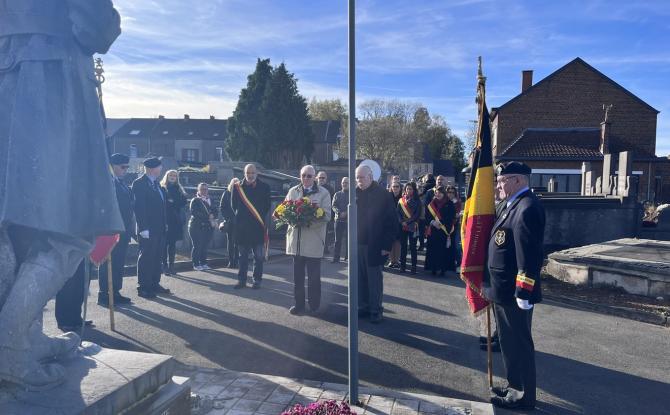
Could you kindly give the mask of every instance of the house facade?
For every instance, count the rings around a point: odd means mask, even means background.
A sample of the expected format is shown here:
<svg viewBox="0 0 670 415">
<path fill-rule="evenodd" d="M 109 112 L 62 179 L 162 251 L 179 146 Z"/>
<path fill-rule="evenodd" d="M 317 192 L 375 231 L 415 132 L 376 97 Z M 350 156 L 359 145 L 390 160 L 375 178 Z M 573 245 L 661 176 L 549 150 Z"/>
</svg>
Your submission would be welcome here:
<svg viewBox="0 0 670 415">
<path fill-rule="evenodd" d="M 649 200 L 667 200 L 670 196 L 670 162 L 667 157 L 659 157 L 655 155 L 656 148 L 657 110 L 581 59 L 576 58 L 534 85 L 531 71 L 523 71 L 521 93 L 501 106 L 491 110 L 491 124 L 494 158 L 498 161 L 520 160 L 532 167 L 531 185 L 536 188 L 546 188 L 550 179 L 558 183 L 555 191 L 576 193 L 581 190 L 581 168 L 583 162 L 591 162 L 602 175 L 602 162 L 604 154 L 618 155 L 620 151 L 631 151 L 633 155 L 633 174 L 638 176 L 639 198 Z"/>
</svg>

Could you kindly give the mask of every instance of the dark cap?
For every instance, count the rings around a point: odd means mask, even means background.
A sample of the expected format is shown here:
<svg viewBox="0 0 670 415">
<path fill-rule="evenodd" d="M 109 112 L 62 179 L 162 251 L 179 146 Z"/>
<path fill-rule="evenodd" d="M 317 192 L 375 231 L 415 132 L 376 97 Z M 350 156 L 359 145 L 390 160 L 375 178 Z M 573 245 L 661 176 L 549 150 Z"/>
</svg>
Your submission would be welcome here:
<svg viewBox="0 0 670 415">
<path fill-rule="evenodd" d="M 157 167 L 161 165 L 161 159 L 157 157 L 152 157 L 148 158 L 143 161 L 143 165 L 148 168 L 153 168 Z"/>
<path fill-rule="evenodd" d="M 128 164 L 130 160 L 128 156 L 124 154 L 119 153 L 115 153 L 110 156 L 110 164 L 115 165 L 119 165 Z"/>
<path fill-rule="evenodd" d="M 530 175 L 532 171 L 530 167 L 523 163 L 514 161 L 503 163 L 499 164 L 497 168 L 497 175 L 511 175 L 515 174 L 524 175 Z"/>
</svg>

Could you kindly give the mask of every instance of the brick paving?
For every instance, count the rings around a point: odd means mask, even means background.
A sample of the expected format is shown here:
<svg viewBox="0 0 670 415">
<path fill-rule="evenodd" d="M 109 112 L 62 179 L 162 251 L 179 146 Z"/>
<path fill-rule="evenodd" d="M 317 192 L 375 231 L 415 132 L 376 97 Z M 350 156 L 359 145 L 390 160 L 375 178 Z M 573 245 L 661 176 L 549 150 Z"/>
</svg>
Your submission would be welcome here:
<svg viewBox="0 0 670 415">
<path fill-rule="evenodd" d="M 229 370 L 192 367 L 185 367 L 179 370 L 179 375 L 190 377 L 193 398 L 193 415 L 277 415 L 298 403 L 305 406 L 313 402 L 331 400 L 340 401 L 348 399 L 348 386 L 343 384 L 294 379 L 276 376 L 239 372 Z M 387 414 L 392 415 L 487 415 L 495 413 L 490 404 L 437 396 L 363 387 L 359 389 L 359 404 L 350 407 L 358 415 L 372 414 L 377 415 Z"/>
</svg>

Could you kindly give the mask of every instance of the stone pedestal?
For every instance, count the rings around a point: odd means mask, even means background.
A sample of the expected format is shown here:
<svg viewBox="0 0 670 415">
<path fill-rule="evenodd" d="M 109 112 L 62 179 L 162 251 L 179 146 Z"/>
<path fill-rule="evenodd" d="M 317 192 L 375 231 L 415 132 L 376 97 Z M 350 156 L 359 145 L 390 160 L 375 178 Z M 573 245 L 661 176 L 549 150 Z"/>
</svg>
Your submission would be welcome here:
<svg viewBox="0 0 670 415">
<path fill-rule="evenodd" d="M 100 348 L 95 345 L 89 345 L 76 357 L 61 361 L 67 371 L 66 381 L 58 387 L 45 392 L 26 392 L 20 388 L 1 384 L 0 389 L 0 414 L 34 415 L 49 414 L 132 414 L 190 414 L 190 381 L 186 378 L 174 377 L 175 361 L 171 356 L 123 351 Z"/>
</svg>

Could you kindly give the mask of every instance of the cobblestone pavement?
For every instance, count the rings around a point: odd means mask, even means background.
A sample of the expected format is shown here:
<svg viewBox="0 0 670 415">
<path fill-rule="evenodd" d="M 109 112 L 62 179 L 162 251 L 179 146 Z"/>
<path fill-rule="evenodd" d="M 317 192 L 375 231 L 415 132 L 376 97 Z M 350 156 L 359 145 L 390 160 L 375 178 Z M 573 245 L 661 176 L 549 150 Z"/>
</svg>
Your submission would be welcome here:
<svg viewBox="0 0 670 415">
<path fill-rule="evenodd" d="M 348 389 L 347 385 L 333 383 L 294 379 L 276 376 L 245 373 L 219 369 L 195 368 L 182 368 L 178 375 L 191 377 L 193 404 L 193 415 L 278 415 L 286 409 L 298 404 L 305 406 L 313 402 L 333 400 L 339 402 L 344 400 L 348 401 Z M 428 395 L 369 388 L 361 388 L 359 392 L 359 403 L 350 407 L 358 415 L 370 414 L 411 415 L 425 414 L 436 415 L 488 415 L 494 413 L 491 404 Z"/>
</svg>

